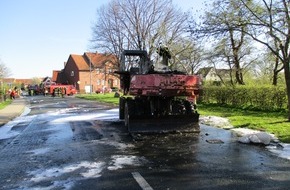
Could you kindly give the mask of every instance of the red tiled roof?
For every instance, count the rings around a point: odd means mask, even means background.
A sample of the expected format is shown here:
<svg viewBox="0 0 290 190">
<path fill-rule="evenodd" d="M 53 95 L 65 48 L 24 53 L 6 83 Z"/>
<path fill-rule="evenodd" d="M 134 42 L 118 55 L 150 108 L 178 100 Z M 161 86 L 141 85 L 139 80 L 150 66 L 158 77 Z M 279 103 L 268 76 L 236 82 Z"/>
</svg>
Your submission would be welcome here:
<svg viewBox="0 0 290 190">
<path fill-rule="evenodd" d="M 55 81 L 53 82 L 57 81 L 58 76 L 61 71 L 59 70 L 53 70 L 52 81 Z"/>
<path fill-rule="evenodd" d="M 82 55 L 70 54 L 72 55 L 70 55 L 73 60 L 80 71 L 81 70 L 89 70 L 90 68 L 90 63 L 91 61 L 92 65 L 94 68 L 103 67 L 106 62 L 111 62 L 116 63 L 117 61 L 117 57 L 111 54 L 107 54 L 95 53 L 86 52 Z"/>
<path fill-rule="evenodd" d="M 3 82 L 6 83 L 14 83 L 16 79 L 14 78 L 3 78 Z"/>
<path fill-rule="evenodd" d="M 31 79 L 16 79 L 16 83 L 20 83 L 23 84 L 21 83 L 26 84 L 31 84 L 33 80 Z"/>
<path fill-rule="evenodd" d="M 80 71 L 81 70 L 89 70 L 89 66 L 88 64 L 82 55 L 78 55 L 72 54 L 70 55 L 73 60 Z"/>
<path fill-rule="evenodd" d="M 116 56 L 115 56 L 111 54 L 92 53 L 88 53 L 88 52 L 83 55 L 89 57 L 90 55 L 92 63 L 94 67 L 103 67 L 106 62 L 110 62 L 115 63 L 117 62 L 117 60 Z"/>
<path fill-rule="evenodd" d="M 6 83 L 14 83 L 23 84 L 21 83 L 26 84 L 31 84 L 33 80 L 31 79 L 23 79 L 9 78 L 3 78 L 3 82 Z"/>
</svg>

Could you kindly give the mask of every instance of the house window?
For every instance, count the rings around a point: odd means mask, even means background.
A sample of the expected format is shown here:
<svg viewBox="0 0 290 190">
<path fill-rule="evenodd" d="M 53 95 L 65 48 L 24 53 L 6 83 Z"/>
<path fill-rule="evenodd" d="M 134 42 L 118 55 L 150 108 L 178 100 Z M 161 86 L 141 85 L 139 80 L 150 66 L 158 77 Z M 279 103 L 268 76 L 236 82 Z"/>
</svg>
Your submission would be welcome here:
<svg viewBox="0 0 290 190">
<path fill-rule="evenodd" d="M 98 74 L 100 73 L 100 69 L 98 67 L 96 70 L 97 75 Z"/>
<path fill-rule="evenodd" d="M 97 81 L 97 85 L 101 85 L 101 80 L 99 78 Z"/>
<path fill-rule="evenodd" d="M 118 80 L 115 80 L 115 86 L 119 85 L 118 84 Z"/>
<path fill-rule="evenodd" d="M 74 71 L 71 71 L 71 75 L 73 78 L 74 74 Z"/>
<path fill-rule="evenodd" d="M 105 85 L 105 80 L 102 80 L 102 85 Z"/>
<path fill-rule="evenodd" d="M 113 86 L 113 79 L 109 79 L 108 82 L 108 86 L 111 87 Z"/>
</svg>

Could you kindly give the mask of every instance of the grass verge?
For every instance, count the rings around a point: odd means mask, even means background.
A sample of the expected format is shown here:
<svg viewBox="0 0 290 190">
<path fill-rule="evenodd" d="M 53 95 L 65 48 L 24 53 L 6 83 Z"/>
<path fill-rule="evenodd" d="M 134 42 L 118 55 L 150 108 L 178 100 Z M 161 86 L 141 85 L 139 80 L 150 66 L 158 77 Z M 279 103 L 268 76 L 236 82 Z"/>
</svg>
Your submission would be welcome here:
<svg viewBox="0 0 290 190">
<path fill-rule="evenodd" d="M 7 101 L 1 102 L 0 103 L 0 110 L 4 108 L 8 105 L 11 104 L 12 100 L 10 99 L 5 100 Z"/>
<path fill-rule="evenodd" d="M 102 102 L 109 103 L 114 105 L 118 105 L 119 103 L 119 98 L 115 97 L 114 98 L 115 93 L 96 94 L 92 93 L 94 94 L 79 94 L 75 96 L 78 98 L 84 99 L 97 101 Z"/>
<path fill-rule="evenodd" d="M 201 115 L 212 116 L 218 116 L 228 118 L 233 126 L 237 128 L 241 127 L 273 133 L 279 140 L 286 143 L 290 143 L 290 122 L 287 121 L 287 111 L 276 112 L 272 111 L 273 112 L 267 111 L 256 111 L 229 107 L 212 104 L 207 105 L 203 104 L 197 106 Z"/>
<path fill-rule="evenodd" d="M 273 133 L 279 140 L 286 143 L 290 143 L 290 122 L 287 121 L 287 112 L 285 111 L 277 112 L 279 111 L 257 111 L 246 109 L 240 109 L 231 107 L 216 105 L 218 104 L 199 104 L 198 107 L 199 113 L 204 116 L 218 116 L 228 118 L 233 126 L 237 128 L 241 127 Z M 92 100 L 109 103 L 116 105 L 120 104 L 119 103 L 119 98 L 114 97 L 114 93 L 108 93 L 104 94 L 81 94 L 76 96 L 76 97 L 85 99 Z"/>
</svg>

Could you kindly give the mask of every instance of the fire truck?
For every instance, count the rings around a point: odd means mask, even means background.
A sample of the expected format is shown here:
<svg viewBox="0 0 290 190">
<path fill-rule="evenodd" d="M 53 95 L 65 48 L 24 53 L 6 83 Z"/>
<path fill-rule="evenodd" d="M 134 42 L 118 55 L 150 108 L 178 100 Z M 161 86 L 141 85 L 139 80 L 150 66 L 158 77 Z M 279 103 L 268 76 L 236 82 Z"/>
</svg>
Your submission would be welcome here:
<svg viewBox="0 0 290 190">
<path fill-rule="evenodd" d="M 45 87 L 44 93 L 46 94 L 55 95 L 61 95 L 64 91 L 64 95 L 66 95 L 70 96 L 76 94 L 77 92 L 76 88 L 72 85 L 56 84 L 54 85 L 50 85 L 49 87 Z"/>
</svg>

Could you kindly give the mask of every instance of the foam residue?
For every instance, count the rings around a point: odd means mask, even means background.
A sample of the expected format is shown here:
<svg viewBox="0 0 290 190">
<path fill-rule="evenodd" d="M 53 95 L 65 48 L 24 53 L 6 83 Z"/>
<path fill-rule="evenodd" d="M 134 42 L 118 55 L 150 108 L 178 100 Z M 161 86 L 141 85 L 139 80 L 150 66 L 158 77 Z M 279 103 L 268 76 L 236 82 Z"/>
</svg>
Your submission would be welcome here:
<svg viewBox="0 0 290 190">
<path fill-rule="evenodd" d="M 107 168 L 110 170 L 117 170 L 123 168 L 125 166 L 140 166 L 145 160 L 140 158 L 136 156 L 130 155 L 113 155 L 112 158 L 112 164 Z"/>
<path fill-rule="evenodd" d="M 67 165 L 63 167 L 55 167 L 47 169 L 39 169 L 28 173 L 31 177 L 30 181 L 37 183 L 45 182 L 49 181 L 53 181 L 53 184 L 46 188 L 51 189 L 58 188 L 65 189 L 69 189 L 73 186 L 75 181 L 82 178 L 97 178 L 101 176 L 101 173 L 104 168 L 105 164 L 104 162 L 95 162 L 83 161 L 82 163 L 76 164 Z M 75 177 L 66 178 L 66 180 L 55 180 L 58 179 L 64 179 L 59 176 L 64 176 L 68 174 L 69 176 L 73 176 Z M 23 187 L 21 188 L 25 189 L 27 188 Z M 74 175 L 72 174 L 75 173 Z"/>
<path fill-rule="evenodd" d="M 290 144 L 283 143 L 279 143 L 279 145 L 277 146 L 268 146 L 267 149 L 271 152 L 280 157 L 283 158 L 290 160 Z"/>
<path fill-rule="evenodd" d="M 32 121 L 36 116 L 20 116 L 22 117 L 18 117 L 4 125 L 0 127 L 0 139 L 6 139 L 17 136 L 20 132 L 12 130 L 13 127 L 21 123 L 28 123 Z"/>
</svg>

